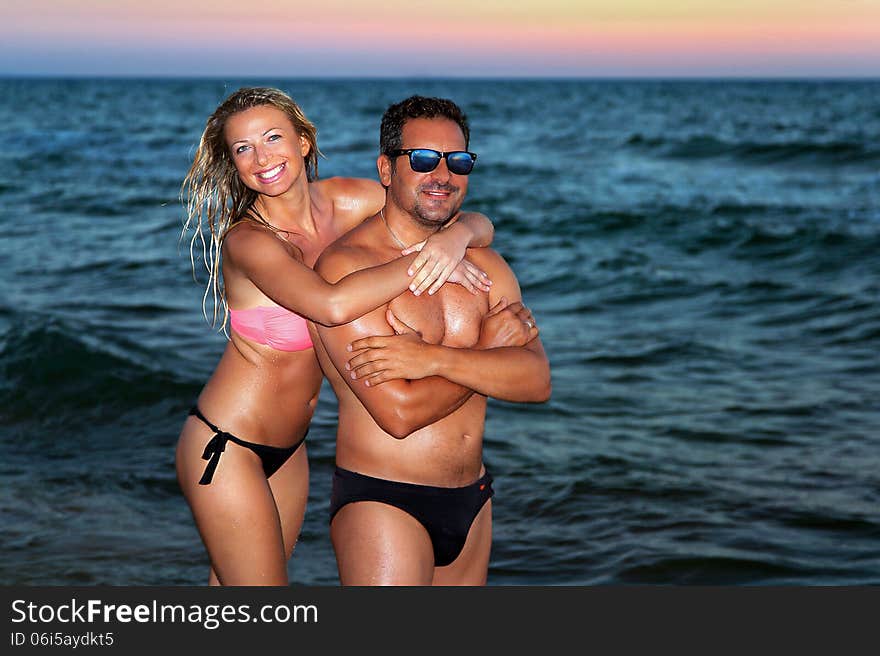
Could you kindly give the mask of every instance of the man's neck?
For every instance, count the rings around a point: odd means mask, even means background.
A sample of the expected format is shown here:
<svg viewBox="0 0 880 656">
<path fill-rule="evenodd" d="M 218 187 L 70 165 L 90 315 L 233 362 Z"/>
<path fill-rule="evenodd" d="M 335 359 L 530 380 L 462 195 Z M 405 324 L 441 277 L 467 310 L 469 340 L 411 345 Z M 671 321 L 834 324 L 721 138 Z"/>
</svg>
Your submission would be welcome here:
<svg viewBox="0 0 880 656">
<path fill-rule="evenodd" d="M 393 206 L 387 205 L 380 212 L 380 218 L 385 224 L 389 237 L 389 241 L 396 247 L 403 249 L 425 240 L 440 229 L 441 225 L 431 226 L 423 224 L 407 213 L 397 210 Z"/>
</svg>

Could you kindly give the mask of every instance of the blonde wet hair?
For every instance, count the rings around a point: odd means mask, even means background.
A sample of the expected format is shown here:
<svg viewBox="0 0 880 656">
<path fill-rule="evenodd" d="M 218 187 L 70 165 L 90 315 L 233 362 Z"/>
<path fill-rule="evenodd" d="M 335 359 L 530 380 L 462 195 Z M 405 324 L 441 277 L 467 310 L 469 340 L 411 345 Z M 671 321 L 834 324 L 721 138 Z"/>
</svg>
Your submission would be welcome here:
<svg viewBox="0 0 880 656">
<path fill-rule="evenodd" d="M 180 198 L 186 210 L 181 241 L 191 229 L 190 252 L 194 278 L 196 270 L 196 250 L 200 249 L 204 265 L 209 277 L 203 298 L 203 315 L 208 319 L 207 309 L 208 296 L 213 300 L 212 326 L 216 326 L 221 306 L 223 316 L 220 326 L 224 329 L 228 318 L 228 308 L 221 273 L 221 253 L 223 241 L 229 230 L 240 221 L 255 221 L 278 233 L 278 230 L 253 207 L 259 194 L 249 188 L 240 180 L 225 139 L 224 131 L 227 120 L 237 113 L 260 106 L 269 106 L 285 112 L 299 136 L 305 137 L 310 149 L 305 158 L 306 177 L 310 182 L 318 179 L 318 157 L 321 153 L 317 146 L 315 125 L 307 119 L 301 108 L 289 95 L 278 89 L 266 87 L 245 87 L 234 92 L 222 102 L 208 119 L 190 168 L 182 184 Z"/>
</svg>

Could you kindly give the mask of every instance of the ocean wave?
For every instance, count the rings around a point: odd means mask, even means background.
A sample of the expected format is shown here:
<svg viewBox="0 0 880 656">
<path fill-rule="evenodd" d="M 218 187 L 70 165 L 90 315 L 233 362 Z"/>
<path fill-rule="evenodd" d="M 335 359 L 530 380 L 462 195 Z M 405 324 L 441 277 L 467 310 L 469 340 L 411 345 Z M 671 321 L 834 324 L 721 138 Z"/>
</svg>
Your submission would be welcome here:
<svg viewBox="0 0 880 656">
<path fill-rule="evenodd" d="M 773 515 L 775 520 L 785 525 L 799 529 L 808 529 L 831 532 L 843 536 L 848 535 L 854 537 L 863 536 L 869 538 L 873 538 L 880 535 L 880 525 L 876 522 L 857 515 L 849 516 L 832 516 L 809 510 L 794 510 L 778 509 Z"/>
<path fill-rule="evenodd" d="M 129 411 L 141 407 L 154 405 L 170 397 L 185 399 L 195 397 L 201 383 L 184 380 L 173 373 L 156 368 L 150 361 L 150 354 L 123 345 L 113 345 L 88 338 L 88 330 L 55 319 L 32 315 L 17 314 L 12 321 L 12 326 L 0 339 L 0 386 L 8 400 L 0 411 L 0 421 L 9 424 L 22 421 L 58 422 L 62 423 L 86 421 L 96 416 L 106 419 L 117 411 Z"/>
<path fill-rule="evenodd" d="M 646 270 L 643 266 L 633 274 L 611 281 L 614 288 L 603 290 L 599 306 L 604 309 L 623 306 L 628 307 L 646 306 L 679 299 L 691 299 L 707 291 L 707 287 L 698 281 L 690 281 L 682 275 L 671 274 L 661 269 Z"/>
<path fill-rule="evenodd" d="M 339 157 L 343 152 L 347 155 L 357 154 L 362 155 L 362 154 L 375 155 L 378 151 L 378 144 L 376 139 L 369 139 L 347 133 L 335 138 L 327 145 L 322 146 L 322 150 L 327 149 L 332 149 L 338 152 Z"/>
<path fill-rule="evenodd" d="M 166 197 L 148 195 L 112 196 L 92 191 L 62 193 L 56 197 L 37 197 L 37 193 L 31 193 L 31 201 L 38 205 L 39 211 L 64 215 L 74 214 L 92 219 L 100 218 L 102 219 L 160 214 L 169 213 L 169 206 L 182 217 L 184 212 L 175 199 L 170 200 Z M 180 225 L 180 218 L 176 218 L 177 225 Z"/>
<path fill-rule="evenodd" d="M 750 222 L 737 231 L 733 256 L 739 259 L 794 258 L 800 261 L 806 266 L 836 269 L 851 267 L 855 261 L 865 258 L 873 262 L 874 255 L 880 247 L 880 225 L 872 229 L 855 229 L 850 226 L 827 223 L 794 225 L 778 223 L 760 223 Z"/>
<path fill-rule="evenodd" d="M 805 575 L 809 570 L 796 566 L 792 566 L 771 562 L 771 558 L 752 557 L 708 556 L 700 557 L 679 557 L 658 558 L 646 562 L 644 557 L 638 557 L 639 563 L 624 567 L 616 574 L 619 581 L 625 583 L 685 584 L 722 585 L 752 583 L 761 583 L 783 580 L 795 580 Z"/>
<path fill-rule="evenodd" d="M 756 298 L 750 303 L 746 298 L 745 302 L 754 307 L 759 304 L 772 307 L 775 311 L 767 311 L 753 321 L 755 326 L 770 327 L 801 326 L 803 331 L 823 339 L 847 338 L 856 341 L 869 341 L 876 337 L 878 324 L 880 324 L 880 312 L 872 301 L 853 294 L 823 294 L 807 288 L 796 287 L 775 296 L 766 295 Z"/>
<path fill-rule="evenodd" d="M 625 140 L 625 146 L 672 159 L 707 159 L 727 157 L 752 164 L 769 164 L 792 163 L 836 166 L 847 164 L 864 166 L 880 162 L 880 149 L 869 147 L 864 144 L 850 141 L 836 141 L 822 142 L 814 141 L 760 142 L 749 141 L 733 142 L 712 136 L 700 135 L 683 138 L 663 137 L 650 137 L 637 133 Z"/>
<path fill-rule="evenodd" d="M 862 345 L 875 345 L 880 344 L 880 320 L 874 318 L 866 325 L 859 324 L 854 326 L 848 323 L 826 328 L 814 329 L 813 332 L 826 337 L 825 346 L 848 347 L 856 347 Z M 866 363 L 856 368 L 863 374 L 876 373 L 880 367 Z M 850 372 L 856 371 L 853 367 Z"/>
<path fill-rule="evenodd" d="M 629 230 L 644 225 L 649 218 L 649 214 L 637 211 L 617 210 L 600 210 L 592 212 L 584 217 L 579 223 L 585 226 L 591 226 L 598 232 L 606 234 Z"/>
<path fill-rule="evenodd" d="M 791 442 L 785 433 L 779 433 L 774 437 L 756 435 L 750 432 L 744 432 L 740 430 L 730 430 L 726 431 L 710 428 L 695 429 L 678 426 L 672 426 L 659 429 L 658 434 L 688 443 L 704 443 L 718 446 L 729 443 L 768 447 L 779 447 L 790 446 Z"/>
<path fill-rule="evenodd" d="M 656 365 L 684 360 L 690 358 L 701 361 L 705 360 L 710 361 L 720 358 L 724 352 L 710 345 L 693 342 L 682 342 L 684 343 L 659 344 L 638 349 L 637 351 L 617 353 L 602 353 L 583 356 L 582 363 L 586 365 L 609 365 L 617 367 L 626 367 L 652 365 Z"/>
</svg>

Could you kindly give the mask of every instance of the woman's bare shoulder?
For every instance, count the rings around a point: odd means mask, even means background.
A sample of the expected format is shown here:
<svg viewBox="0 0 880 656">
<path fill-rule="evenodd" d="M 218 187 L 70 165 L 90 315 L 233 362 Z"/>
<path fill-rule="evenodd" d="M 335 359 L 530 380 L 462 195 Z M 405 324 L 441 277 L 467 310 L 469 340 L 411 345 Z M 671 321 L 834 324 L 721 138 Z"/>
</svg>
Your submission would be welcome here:
<svg viewBox="0 0 880 656">
<path fill-rule="evenodd" d="M 378 212 L 385 203 L 385 190 L 377 181 L 364 178 L 340 177 L 335 177 L 313 183 L 320 186 L 315 189 L 320 199 L 332 205 L 335 218 L 348 224 L 355 225 L 366 218 Z"/>
<path fill-rule="evenodd" d="M 227 260 L 239 263 L 253 259 L 264 259 L 284 256 L 302 259 L 302 253 L 296 245 L 282 239 L 270 228 L 253 221 L 241 221 L 230 228 L 223 240 L 223 255 Z"/>
<path fill-rule="evenodd" d="M 366 178 L 337 176 L 317 181 L 313 183 L 324 195 L 337 199 L 343 199 L 347 197 L 361 198 L 367 196 L 373 197 L 384 196 L 384 190 L 378 181 Z"/>
</svg>

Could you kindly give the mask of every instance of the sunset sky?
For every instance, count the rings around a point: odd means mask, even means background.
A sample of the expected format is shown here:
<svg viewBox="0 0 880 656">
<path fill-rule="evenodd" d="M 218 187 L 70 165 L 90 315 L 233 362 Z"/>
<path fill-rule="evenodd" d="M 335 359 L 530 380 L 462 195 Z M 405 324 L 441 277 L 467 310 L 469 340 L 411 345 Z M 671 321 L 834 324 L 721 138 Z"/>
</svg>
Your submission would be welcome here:
<svg viewBox="0 0 880 656">
<path fill-rule="evenodd" d="M 575 76 L 579 77 L 730 76 L 804 77 L 827 76 L 880 76 L 880 0 L 483 0 L 440 2 L 417 0 L 263 0 L 255 4 L 229 0 L 0 0 L 0 75 L 25 75 L 324 76 L 392 77 L 405 76 Z"/>
</svg>

